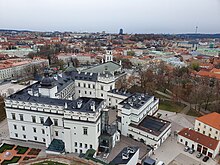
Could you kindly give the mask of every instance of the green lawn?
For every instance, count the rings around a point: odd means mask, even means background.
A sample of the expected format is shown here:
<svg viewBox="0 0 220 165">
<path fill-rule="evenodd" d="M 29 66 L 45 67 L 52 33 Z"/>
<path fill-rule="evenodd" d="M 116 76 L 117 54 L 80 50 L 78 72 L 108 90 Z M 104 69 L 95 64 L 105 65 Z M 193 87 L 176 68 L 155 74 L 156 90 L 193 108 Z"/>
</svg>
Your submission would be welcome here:
<svg viewBox="0 0 220 165">
<path fill-rule="evenodd" d="M 18 151 L 17 154 L 22 154 L 26 153 L 26 152 L 29 148 L 28 147 L 18 146 L 14 149 Z"/>
<path fill-rule="evenodd" d="M 57 162 L 49 161 L 45 161 L 43 162 L 32 164 L 35 165 L 68 165 L 66 164 Z"/>
<path fill-rule="evenodd" d="M 160 100 L 159 105 L 159 109 L 168 111 L 173 112 L 179 112 L 186 106 L 180 103 L 177 103 L 170 101 L 165 100 L 165 101 Z"/>
<path fill-rule="evenodd" d="M 0 148 L 0 153 L 3 153 L 4 151 L 14 149 L 12 148 L 16 145 L 12 145 L 4 143 Z"/>
<path fill-rule="evenodd" d="M 4 160 L 2 163 L 2 165 L 6 165 L 14 163 L 17 163 L 20 159 L 22 157 L 18 156 L 14 156 L 11 160 Z"/>
<path fill-rule="evenodd" d="M 186 115 L 197 117 L 200 117 L 202 115 L 194 109 L 192 109 L 188 111 Z"/>
</svg>

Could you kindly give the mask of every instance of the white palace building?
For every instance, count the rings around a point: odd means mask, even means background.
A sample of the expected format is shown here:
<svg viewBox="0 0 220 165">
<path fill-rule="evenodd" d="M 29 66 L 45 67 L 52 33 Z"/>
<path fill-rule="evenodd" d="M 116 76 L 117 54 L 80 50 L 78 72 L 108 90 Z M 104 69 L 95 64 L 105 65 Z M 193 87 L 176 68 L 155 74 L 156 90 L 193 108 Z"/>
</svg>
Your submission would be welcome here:
<svg viewBox="0 0 220 165">
<path fill-rule="evenodd" d="M 157 112 L 159 100 L 153 96 L 149 96 L 145 94 L 133 94 L 120 90 L 115 89 L 115 84 L 117 80 L 126 74 L 122 71 L 121 65 L 113 61 L 112 52 L 109 48 L 105 57 L 105 61 L 101 64 L 79 72 L 74 68 L 70 66 L 64 73 L 51 76 L 47 72 L 42 80 L 10 96 L 5 99 L 5 105 L 10 135 L 10 138 L 27 141 L 40 142 L 46 145 L 48 153 L 84 153 L 90 148 L 103 152 L 109 153 L 111 150 L 120 139 L 120 134 L 142 141 L 147 145 L 150 145 L 156 148 L 165 140 L 170 133 L 171 127 L 170 122 L 162 120 L 152 116 Z M 116 126 L 108 124 L 108 112 L 112 106 L 116 107 L 118 111 Z"/>
</svg>

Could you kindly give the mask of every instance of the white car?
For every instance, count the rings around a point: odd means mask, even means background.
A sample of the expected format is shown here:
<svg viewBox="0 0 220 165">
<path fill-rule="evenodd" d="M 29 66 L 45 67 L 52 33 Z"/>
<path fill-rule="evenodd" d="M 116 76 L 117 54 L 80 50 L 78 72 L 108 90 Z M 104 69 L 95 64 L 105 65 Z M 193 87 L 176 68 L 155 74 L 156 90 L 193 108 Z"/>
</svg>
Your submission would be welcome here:
<svg viewBox="0 0 220 165">
<path fill-rule="evenodd" d="M 165 165 L 164 162 L 160 161 L 156 164 L 159 165 Z"/>
</svg>

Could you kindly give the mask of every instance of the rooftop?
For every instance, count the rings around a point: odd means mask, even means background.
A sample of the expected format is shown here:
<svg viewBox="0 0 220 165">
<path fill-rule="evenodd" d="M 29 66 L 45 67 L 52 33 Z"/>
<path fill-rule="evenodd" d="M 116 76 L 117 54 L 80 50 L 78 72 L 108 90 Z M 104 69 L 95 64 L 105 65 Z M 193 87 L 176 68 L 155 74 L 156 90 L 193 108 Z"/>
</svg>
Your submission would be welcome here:
<svg viewBox="0 0 220 165">
<path fill-rule="evenodd" d="M 189 128 L 184 128 L 177 134 L 191 140 L 213 150 L 215 150 L 219 142 L 219 141 L 209 137 L 193 130 Z"/>
<path fill-rule="evenodd" d="M 117 165 L 122 164 L 126 164 L 130 161 L 133 156 L 139 149 L 138 147 L 133 147 L 127 146 L 129 147 L 125 147 L 114 159 L 110 162 L 110 164 Z"/>
<path fill-rule="evenodd" d="M 83 72 L 98 73 L 103 73 L 103 71 L 109 72 L 113 72 L 118 71 L 121 67 L 120 65 L 114 62 L 110 61 L 111 62 L 108 62 L 92 67 L 88 69 L 83 70 Z"/>
<path fill-rule="evenodd" d="M 132 95 L 126 99 L 119 103 L 124 106 L 122 107 L 128 109 L 132 107 L 132 108 L 136 109 L 140 109 L 144 104 L 148 102 L 150 98 L 154 97 L 155 96 L 151 96 L 144 94 L 136 93 Z"/>
<path fill-rule="evenodd" d="M 140 125 L 136 125 L 131 123 L 129 126 L 142 130 L 156 136 L 159 136 L 164 130 L 168 128 L 171 124 L 169 121 L 164 120 L 154 117 L 150 116 L 146 116 L 141 122 L 141 123 L 138 124 Z"/>
<path fill-rule="evenodd" d="M 209 114 L 196 118 L 198 119 L 195 120 L 197 120 L 204 123 L 205 124 L 209 125 L 210 126 L 219 130 L 220 130 L 220 114 L 216 112 L 214 112 Z"/>
<path fill-rule="evenodd" d="M 39 87 L 39 83 L 40 82 L 36 83 L 8 97 L 9 100 L 21 101 L 26 102 L 41 104 L 51 105 L 58 106 L 63 106 L 64 108 L 65 104 L 67 107 L 65 108 L 66 110 L 83 112 L 87 112 L 94 113 L 103 102 L 103 99 L 94 98 L 90 98 L 82 97 L 75 100 L 71 100 L 52 98 L 40 96 L 33 96 L 28 93 L 28 91 L 30 88 L 34 90 L 37 90 Z M 94 109 L 91 108 L 92 104 L 94 107 Z M 80 103 L 80 107 L 79 105 Z"/>
</svg>

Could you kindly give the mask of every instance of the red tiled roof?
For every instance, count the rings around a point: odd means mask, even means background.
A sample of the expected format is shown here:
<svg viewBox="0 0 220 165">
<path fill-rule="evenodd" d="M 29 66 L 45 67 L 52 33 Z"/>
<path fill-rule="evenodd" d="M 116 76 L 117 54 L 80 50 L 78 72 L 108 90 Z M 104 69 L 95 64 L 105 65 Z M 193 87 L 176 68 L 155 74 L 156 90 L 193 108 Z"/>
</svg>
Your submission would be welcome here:
<svg viewBox="0 0 220 165">
<path fill-rule="evenodd" d="M 191 140 L 204 146 L 212 150 L 215 150 L 217 148 L 219 141 L 204 135 L 191 129 L 187 128 L 184 128 L 177 134 Z"/>
<path fill-rule="evenodd" d="M 196 120 L 197 120 L 206 124 L 210 126 L 219 130 L 220 130 L 220 114 L 215 112 L 208 114 L 197 118 Z"/>
</svg>

